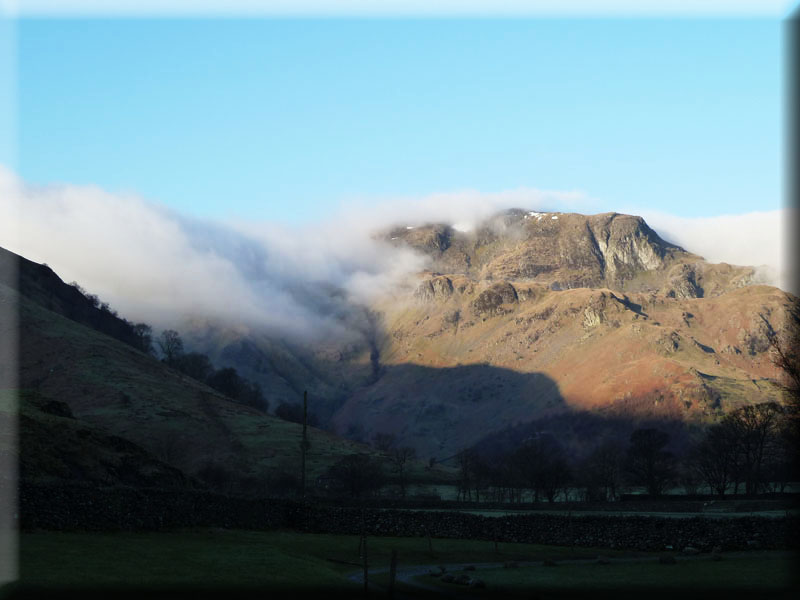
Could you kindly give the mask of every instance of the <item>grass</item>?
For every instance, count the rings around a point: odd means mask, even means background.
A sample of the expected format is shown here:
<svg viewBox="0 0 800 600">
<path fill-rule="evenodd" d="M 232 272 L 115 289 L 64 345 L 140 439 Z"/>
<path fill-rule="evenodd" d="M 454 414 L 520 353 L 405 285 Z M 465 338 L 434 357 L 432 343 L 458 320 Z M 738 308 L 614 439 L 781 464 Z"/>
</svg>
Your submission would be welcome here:
<svg viewBox="0 0 800 600">
<path fill-rule="evenodd" d="M 20 325 L 26 333 L 20 353 L 22 378 L 20 384 L 35 390 L 45 399 L 54 399 L 68 403 L 77 420 L 130 440 L 149 452 L 159 455 L 166 440 L 177 440 L 169 463 L 189 474 L 196 472 L 209 458 L 223 464 L 242 463 L 241 473 L 268 480 L 275 472 L 299 472 L 301 426 L 229 401 L 213 390 L 176 372 L 157 361 L 112 338 L 49 311 L 24 297 L 20 297 Z M 370 449 L 311 427 L 311 459 L 308 465 L 308 478 L 312 481 L 342 456 Z M 0 396 L 0 412 L 10 412 L 15 408 L 13 395 Z M 26 411 L 23 397 L 20 410 Z M 41 414 L 30 415 L 39 421 Z"/>
<path fill-rule="evenodd" d="M 208 531 L 165 533 L 33 533 L 20 535 L 20 579 L 23 584 L 58 588 L 85 586 L 128 585 L 147 587 L 208 585 L 244 587 L 253 586 L 287 587 L 302 586 L 322 587 L 343 584 L 342 566 L 327 562 L 324 555 L 340 556 L 346 546 L 345 540 L 324 539 L 332 536 L 314 536 L 322 539 L 298 540 L 296 534 L 274 532 Z M 314 548 L 314 552 L 305 551 L 303 547 Z M 350 544 L 357 549 L 357 539 Z"/>
<path fill-rule="evenodd" d="M 266 532 L 207 529 L 152 533 L 34 532 L 20 534 L 20 589 L 46 590 L 93 589 L 125 587 L 152 589 L 310 590 L 338 590 L 348 595 L 361 594 L 362 584 L 347 577 L 361 571 L 358 535 L 303 534 L 291 531 Z M 793 558 L 784 553 L 762 551 L 736 555 L 723 555 L 723 560 L 677 558 L 677 564 L 661 565 L 653 553 L 506 543 L 499 544 L 497 553 L 492 541 L 432 539 L 432 553 L 425 538 L 368 537 L 370 582 L 376 595 L 386 594 L 391 550 L 398 551 L 398 570 L 421 564 L 426 570 L 439 565 L 555 561 L 557 567 L 538 565 L 513 568 L 482 568 L 468 573 L 485 581 L 485 590 L 447 584 L 426 575 L 412 578 L 413 584 L 397 581 L 397 593 L 439 596 L 448 590 L 464 597 L 546 598 L 592 592 L 593 597 L 641 597 L 644 590 L 659 590 L 685 600 L 687 589 L 706 596 L 721 588 L 749 593 L 752 597 L 783 598 L 792 585 Z M 575 559 L 594 559 L 599 557 L 640 559 L 636 562 L 600 564 L 593 560 L 582 563 L 560 562 Z"/>
<path fill-rule="evenodd" d="M 487 587 L 483 590 L 445 583 L 429 576 L 418 576 L 413 580 L 441 590 L 459 590 L 459 594 L 480 598 L 501 594 L 505 597 L 530 597 L 533 592 L 543 597 L 575 591 L 584 591 L 616 597 L 640 597 L 643 592 L 657 591 L 671 597 L 684 596 L 688 592 L 709 596 L 715 591 L 727 590 L 757 597 L 784 597 L 796 584 L 793 570 L 796 557 L 778 553 L 760 552 L 749 555 L 729 557 L 719 561 L 711 561 L 707 557 L 689 560 L 678 558 L 676 563 L 671 565 L 660 564 L 655 556 L 643 562 L 600 564 L 596 562 L 580 564 L 564 564 L 548 567 L 540 565 L 516 568 L 483 569 L 467 573 L 484 581 Z"/>
<path fill-rule="evenodd" d="M 359 537 L 350 535 L 304 534 L 288 531 L 261 532 L 222 530 L 203 530 L 162 533 L 110 533 L 34 532 L 20 534 L 20 577 L 23 584 L 58 588 L 82 586 L 132 585 L 145 587 L 217 585 L 223 587 L 235 586 L 298 587 L 359 587 L 347 581 L 347 574 L 359 570 Z M 388 567 L 392 549 L 397 550 L 400 565 L 484 562 L 596 556 L 599 551 L 590 549 L 575 549 L 524 544 L 500 543 L 496 554 L 491 541 L 432 539 L 432 554 L 425 538 L 368 537 L 369 562 L 374 568 Z"/>
</svg>

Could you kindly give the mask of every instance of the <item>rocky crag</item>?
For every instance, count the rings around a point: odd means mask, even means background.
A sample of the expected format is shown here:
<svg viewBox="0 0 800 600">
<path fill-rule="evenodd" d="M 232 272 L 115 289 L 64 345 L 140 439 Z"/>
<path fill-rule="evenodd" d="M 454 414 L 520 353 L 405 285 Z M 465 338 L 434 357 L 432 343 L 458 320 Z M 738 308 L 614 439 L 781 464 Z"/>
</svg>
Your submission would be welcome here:
<svg viewBox="0 0 800 600">
<path fill-rule="evenodd" d="M 378 431 L 392 433 L 427 457 L 445 458 L 474 443 L 480 437 L 519 424 L 562 415 L 592 414 L 632 423 L 666 421 L 703 425 L 746 403 L 781 400 L 780 373 L 772 363 L 769 338 L 774 335 L 788 339 L 793 324 L 786 321 L 787 308 L 797 299 L 774 287 L 758 285 L 754 267 L 712 263 L 663 239 L 639 217 L 614 213 L 594 215 L 509 210 L 483 222 L 471 231 L 460 231 L 449 224 L 401 225 L 379 234 L 386 244 L 410 247 L 428 258 L 429 266 L 400 289 L 362 309 L 369 317 L 363 343 L 338 347 L 333 343 L 312 348 L 249 334 L 208 337 L 201 349 L 235 366 L 276 394 L 272 403 L 300 400 L 303 387 L 309 388 L 324 425 L 340 433 L 365 440 Z M 592 433 L 569 433 L 576 442 Z"/>
</svg>

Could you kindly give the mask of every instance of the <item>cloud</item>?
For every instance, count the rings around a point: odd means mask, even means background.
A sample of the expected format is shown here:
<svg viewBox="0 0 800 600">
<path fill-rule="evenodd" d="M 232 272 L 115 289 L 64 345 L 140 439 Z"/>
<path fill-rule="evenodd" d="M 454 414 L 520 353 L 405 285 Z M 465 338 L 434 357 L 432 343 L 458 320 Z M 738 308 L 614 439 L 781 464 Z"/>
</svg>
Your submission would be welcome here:
<svg viewBox="0 0 800 600">
<path fill-rule="evenodd" d="M 146 321 L 158 327 L 175 326 L 189 318 L 199 317 L 230 324 L 245 325 L 308 339 L 329 336 L 349 337 L 359 313 L 353 306 L 353 300 L 365 301 L 405 275 L 423 268 L 423 259 L 408 250 L 396 249 L 372 239 L 329 228 L 290 232 L 265 223 L 262 227 L 205 221 L 179 214 L 135 196 L 112 194 L 96 187 L 67 185 L 29 186 L 7 170 L 0 168 L 0 237 L 3 246 L 31 260 L 48 263 L 65 281 L 74 281 L 106 301 L 128 319 Z"/>
<path fill-rule="evenodd" d="M 665 239 L 701 256 L 711 263 L 726 263 L 759 267 L 757 274 L 762 282 L 798 294 L 793 276 L 792 262 L 788 246 L 789 240 L 787 229 L 792 220 L 790 208 L 744 214 L 694 218 L 682 217 L 651 211 L 645 211 L 641 213 L 649 225 Z"/>
<path fill-rule="evenodd" d="M 414 197 L 384 198 L 377 202 L 373 199 L 346 203 L 340 209 L 336 220 L 372 230 L 399 225 L 416 226 L 432 222 L 447 223 L 462 231 L 473 230 L 477 224 L 501 210 L 512 208 L 526 208 L 556 211 L 595 211 L 598 203 L 581 191 L 560 191 L 519 188 L 512 190 L 490 193 L 473 190 L 465 190 Z"/>
<path fill-rule="evenodd" d="M 290 228 L 266 222 L 210 221 L 178 213 L 133 195 L 113 194 L 93 186 L 60 185 L 36 186 L 27 184 L 0 166 L 0 245 L 37 262 L 46 262 L 66 281 L 76 281 L 131 320 L 148 322 L 157 327 L 177 327 L 188 318 L 198 317 L 231 325 L 257 328 L 307 341 L 329 336 L 353 340 L 366 325 L 362 305 L 391 290 L 426 266 L 426 260 L 409 249 L 395 248 L 376 239 L 375 232 L 399 225 L 416 226 L 430 221 L 454 224 L 464 231 L 501 209 L 518 207 L 534 210 L 596 212 L 596 202 L 584 193 L 520 189 L 496 193 L 464 191 L 419 197 L 354 202 L 341 206 L 337 213 L 318 222 Z M 664 237 L 712 261 L 769 266 L 780 276 L 788 267 L 779 251 L 782 215 L 777 212 L 703 219 L 686 219 L 654 213 L 645 216 Z"/>
</svg>

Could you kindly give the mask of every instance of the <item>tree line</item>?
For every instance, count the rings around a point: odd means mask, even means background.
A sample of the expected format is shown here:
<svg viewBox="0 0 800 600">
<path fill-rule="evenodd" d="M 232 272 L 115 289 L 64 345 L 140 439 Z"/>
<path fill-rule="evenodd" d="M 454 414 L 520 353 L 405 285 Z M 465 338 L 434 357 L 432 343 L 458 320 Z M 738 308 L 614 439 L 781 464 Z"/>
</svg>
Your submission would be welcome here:
<svg viewBox="0 0 800 600">
<path fill-rule="evenodd" d="M 626 492 L 638 488 L 651 497 L 658 497 L 676 488 L 686 495 L 711 494 L 723 497 L 727 494 L 755 494 L 785 491 L 787 484 L 798 479 L 798 457 L 797 413 L 792 409 L 772 402 L 741 407 L 710 427 L 691 445 L 678 455 L 669 450 L 670 435 L 654 426 L 634 430 L 625 444 L 610 440 L 602 442 L 581 460 L 574 460 L 553 435 L 543 431 L 531 436 L 512 450 L 494 457 L 471 449 L 457 453 L 457 499 L 474 502 L 555 502 L 562 499 L 599 502 L 618 500 Z M 377 494 L 388 484 L 395 484 L 404 498 L 408 487 L 408 465 L 417 456 L 412 448 L 400 446 L 394 436 L 380 433 L 371 438 L 377 454 L 346 455 L 332 466 L 323 478 L 328 493 L 356 498 Z"/>
<path fill-rule="evenodd" d="M 190 377 L 207 385 L 232 400 L 264 411 L 268 411 L 268 402 L 258 384 L 243 377 L 233 367 L 215 368 L 207 355 L 196 352 L 185 352 L 183 341 L 178 332 L 172 329 L 163 330 L 159 336 L 155 337 L 151 326 L 145 323 L 134 323 L 122 317 L 105 302 L 101 301 L 98 296 L 88 293 L 75 282 L 69 284 L 83 295 L 92 307 L 118 320 L 119 326 L 110 333 L 114 337 L 144 353 L 159 359 L 168 366 Z"/>
<path fill-rule="evenodd" d="M 510 450 L 495 455 L 468 448 L 455 456 L 458 466 L 457 487 L 459 499 L 468 501 L 521 502 L 526 500 L 554 502 L 577 492 L 577 500 L 606 501 L 619 499 L 623 493 L 635 487 L 656 498 L 677 487 L 690 496 L 704 490 L 721 498 L 728 494 L 755 494 L 785 491 L 789 482 L 800 479 L 800 354 L 792 339 L 782 342 L 773 331 L 769 338 L 774 363 L 781 370 L 782 380 L 778 382 L 785 393 L 786 404 L 771 402 L 744 406 L 728 414 L 705 430 L 697 439 L 679 454 L 670 451 L 670 434 L 654 427 L 635 429 L 625 445 L 613 440 L 602 441 L 583 459 L 575 460 L 554 437 L 546 432 L 535 433 Z M 401 481 L 402 495 L 406 493 L 405 463 L 415 456 L 411 448 L 400 451 L 393 436 L 377 433 L 372 443 L 383 455 L 382 459 L 366 455 L 342 458 L 328 473 L 329 479 L 337 483 L 339 491 L 354 496 L 376 493 L 389 480 L 385 468 L 387 464 Z M 789 309 L 790 333 L 795 333 L 800 323 L 800 308 L 794 303 Z"/>
<path fill-rule="evenodd" d="M 511 452 L 490 459 L 468 449 L 457 456 L 459 468 L 458 495 L 464 500 L 510 502 L 554 500 L 577 491 L 580 500 L 603 501 L 618 499 L 624 491 L 634 487 L 643 489 L 650 496 L 657 497 L 674 488 L 680 488 L 686 494 L 696 494 L 703 488 L 722 498 L 727 494 L 754 494 L 784 491 L 788 483 L 798 479 L 798 442 L 796 414 L 791 408 L 773 402 L 741 407 L 707 429 L 700 439 L 679 455 L 669 450 L 670 434 L 655 428 L 644 428 L 633 431 L 626 446 L 612 441 L 601 442 L 584 460 L 574 461 L 553 437 L 545 433 L 531 437 Z"/>
<path fill-rule="evenodd" d="M 240 376 L 234 367 L 215 369 L 207 355 L 196 352 L 185 352 L 182 339 L 176 330 L 167 329 L 163 331 L 155 341 L 160 353 L 162 362 L 188 376 L 207 385 L 236 402 L 250 406 L 264 411 L 268 410 L 268 403 L 259 385 Z"/>
<path fill-rule="evenodd" d="M 358 453 L 344 456 L 328 468 L 317 484 L 329 494 L 361 498 L 375 494 L 390 483 L 396 485 L 401 497 L 406 497 L 409 483 L 409 467 L 416 457 L 416 450 L 409 446 L 400 445 L 394 434 L 378 433 L 371 438 L 371 445 L 377 454 Z"/>
</svg>

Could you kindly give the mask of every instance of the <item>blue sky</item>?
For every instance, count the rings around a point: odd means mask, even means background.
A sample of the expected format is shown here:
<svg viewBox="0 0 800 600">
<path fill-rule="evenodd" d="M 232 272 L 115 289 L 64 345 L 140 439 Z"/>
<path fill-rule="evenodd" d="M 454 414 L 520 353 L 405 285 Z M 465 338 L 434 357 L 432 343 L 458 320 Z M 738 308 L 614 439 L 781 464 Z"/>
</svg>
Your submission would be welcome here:
<svg viewBox="0 0 800 600">
<path fill-rule="evenodd" d="M 96 184 L 112 192 L 130 192 L 198 216 L 262 219 L 293 223 L 329 215 L 342 203 L 355 199 L 369 202 L 469 189 L 487 193 L 524 188 L 579 190 L 595 200 L 595 209 L 630 212 L 645 208 L 690 217 L 772 210 L 782 206 L 783 88 L 782 22 L 776 18 L 698 19 L 316 19 L 25 19 L 18 20 L 18 151 L 16 160 L 0 146 L 0 159 L 30 183 Z"/>
</svg>

